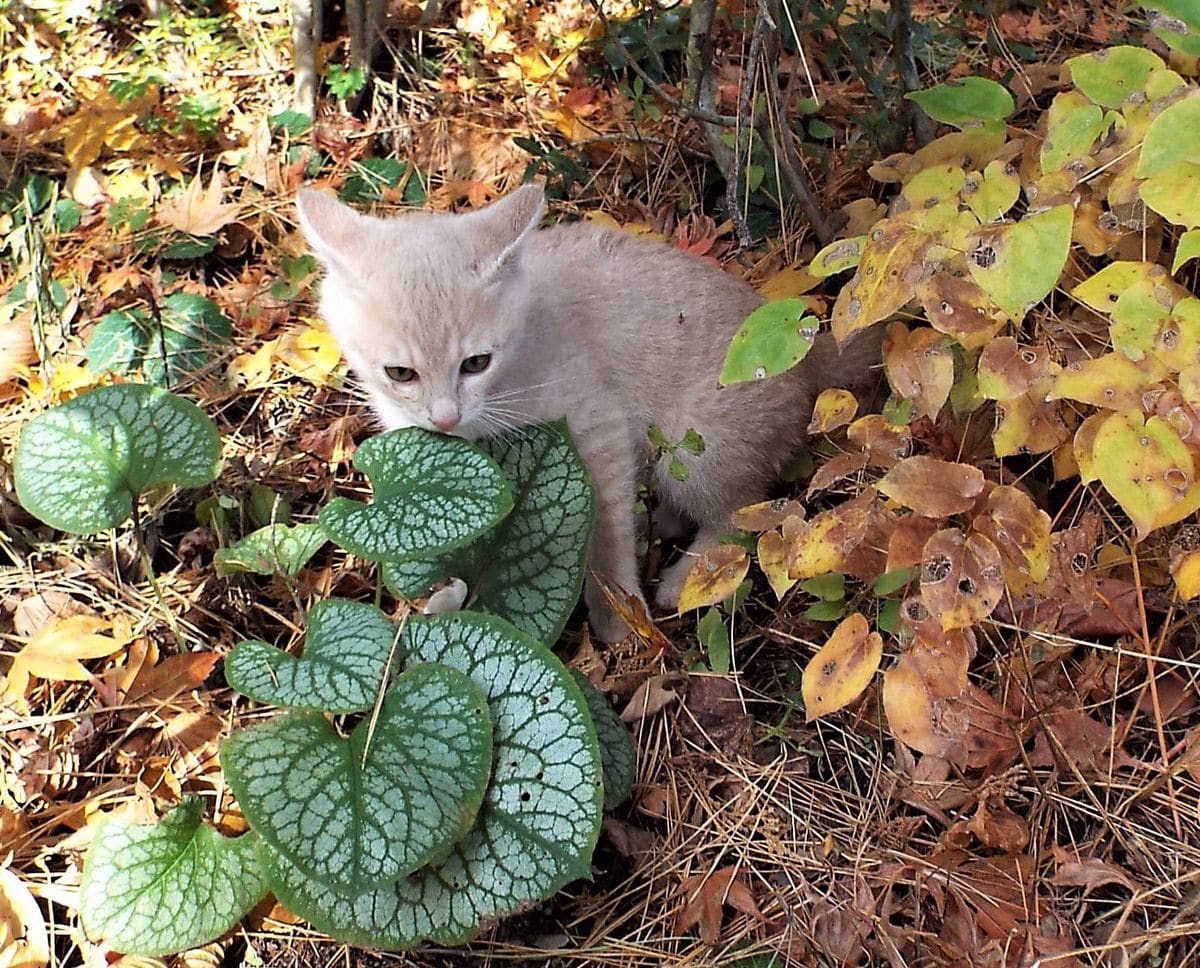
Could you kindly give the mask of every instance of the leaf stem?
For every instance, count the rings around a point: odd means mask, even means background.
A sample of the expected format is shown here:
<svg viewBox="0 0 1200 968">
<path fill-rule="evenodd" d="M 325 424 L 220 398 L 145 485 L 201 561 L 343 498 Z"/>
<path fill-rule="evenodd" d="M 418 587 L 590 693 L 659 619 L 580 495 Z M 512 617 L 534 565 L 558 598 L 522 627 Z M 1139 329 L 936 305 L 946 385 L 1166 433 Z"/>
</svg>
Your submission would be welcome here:
<svg viewBox="0 0 1200 968">
<path fill-rule="evenodd" d="M 172 612 L 166 602 L 161 586 L 158 581 L 144 538 L 139 499 L 135 494 L 131 514 L 134 533 L 143 569 L 154 592 L 157 601 L 180 650 L 186 651 L 186 642 Z"/>
</svg>

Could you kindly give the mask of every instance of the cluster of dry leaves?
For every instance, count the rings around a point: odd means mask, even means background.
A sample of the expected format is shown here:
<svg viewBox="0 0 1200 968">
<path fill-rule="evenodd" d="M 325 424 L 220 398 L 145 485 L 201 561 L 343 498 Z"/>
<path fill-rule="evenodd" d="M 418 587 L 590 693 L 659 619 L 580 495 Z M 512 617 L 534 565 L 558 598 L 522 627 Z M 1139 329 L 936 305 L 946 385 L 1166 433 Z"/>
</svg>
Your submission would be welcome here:
<svg viewBox="0 0 1200 968">
<path fill-rule="evenodd" d="M 803 499 L 744 511 L 737 524 L 754 534 L 766 583 L 730 623 L 731 675 L 704 672 L 691 618 L 642 628 L 647 640 L 605 650 L 569 632 L 565 653 L 616 701 L 639 746 L 639 783 L 632 803 L 606 820 L 594 881 L 488 931 L 466 951 L 396 956 L 397 965 L 559 957 L 577 964 L 768 963 L 938 965 L 1193 964 L 1200 846 L 1200 719 L 1195 614 L 1152 600 L 1107 505 L 1081 492 L 1065 497 L 1043 488 L 1036 464 L 1002 480 L 990 471 L 990 427 L 894 426 L 831 394 L 816 409 L 813 432 L 850 428 L 840 451 L 823 454 Z M 126 99 L 113 91 L 154 38 L 135 17 L 104 22 L 98 1 L 32 2 L 0 13 L 0 173 L 9 189 L 34 172 L 48 176 L 54 198 L 80 207 L 76 226 L 0 211 L 1 291 L 27 294 L 0 305 L 0 437 L 8 460 L 21 423 L 43 407 L 112 377 L 88 371 L 82 347 L 95 321 L 112 309 L 157 304 L 179 288 L 208 295 L 235 324 L 235 338 L 185 390 L 221 424 L 227 468 L 209 493 L 156 497 L 146 516 L 162 601 L 143 575 L 129 531 L 82 542 L 51 535 L 5 498 L 0 587 L 0 964 L 138 964 L 84 938 L 74 914 L 82 855 L 100 816 L 152 818 L 189 792 L 206 796 L 210 817 L 228 833 L 243 827 L 221 776 L 216 743 L 246 717 L 219 675 L 221 657 L 242 637 L 299 643 L 305 607 L 320 596 L 371 597 L 375 580 L 344 557 L 324 553 L 294 581 L 216 577 L 211 554 L 288 504 L 302 517 L 345 479 L 356 441 L 370 430 L 342 381 L 337 348 L 313 317 L 311 282 L 289 207 L 296 187 L 314 177 L 338 189 L 364 160 L 390 149 L 422 176 L 431 205 L 479 204 L 516 182 L 529 160 L 512 135 L 567 149 L 591 176 L 562 209 L 602 209 L 710 259 L 728 251 L 728 228 L 697 212 L 680 218 L 676 201 L 703 197 L 699 133 L 675 115 L 641 116 L 586 43 L 603 32 L 589 3 L 470 2 L 423 36 L 396 34 L 404 65 L 423 55 L 436 69 L 381 77 L 370 113 L 352 117 L 329 99 L 312 133 L 292 136 L 267 120 L 288 107 L 284 5 L 226 3 L 218 21 L 181 39 L 167 78 Z M 1127 25 L 1118 6 L 1007 11 L 995 22 L 920 4 L 922 20 L 1030 44 L 1051 57 L 1112 42 Z M 235 936 L 179 962 L 313 964 L 335 950 L 269 903 Z M 795 294 L 797 257 L 813 253 L 801 233 L 788 232 L 746 271 L 772 296 Z M 867 99 L 863 85 L 827 70 L 812 61 L 824 119 L 851 133 Z M 838 626 L 804 619 L 807 579 L 840 570 L 854 583 Z M 691 604 L 721 600 L 749 574 L 750 558 L 738 547 L 713 558 Z M 719 35 L 717 74 L 726 107 L 735 107 L 745 38 L 728 22 Z M 215 242 L 204 258 L 172 262 L 143 245 L 157 231 Z M 903 651 L 871 625 L 885 599 L 920 647 Z M 866 179 L 846 165 L 825 186 L 827 208 L 861 193 Z M 206 136 L 181 119 L 204 96 L 220 107 L 218 130 Z M 914 579 L 933 536 L 944 547 L 938 573 Z M 1001 53 L 992 65 L 958 63 L 953 74 L 1021 66 Z M 876 595 L 881 575 L 910 577 Z M 613 22 L 634 11 L 605 5 Z M 163 613 L 175 615 L 181 649 Z"/>
</svg>

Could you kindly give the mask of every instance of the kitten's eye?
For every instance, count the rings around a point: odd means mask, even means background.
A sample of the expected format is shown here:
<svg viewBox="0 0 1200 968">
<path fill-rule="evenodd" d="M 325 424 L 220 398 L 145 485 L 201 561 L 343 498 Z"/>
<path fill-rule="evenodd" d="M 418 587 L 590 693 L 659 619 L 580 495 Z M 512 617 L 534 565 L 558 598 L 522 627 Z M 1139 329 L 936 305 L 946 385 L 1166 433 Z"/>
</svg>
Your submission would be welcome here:
<svg viewBox="0 0 1200 968">
<path fill-rule="evenodd" d="M 388 378 L 397 383 L 408 383 L 414 381 L 418 375 L 416 370 L 410 367 L 404 366 L 385 366 L 384 370 Z"/>
<path fill-rule="evenodd" d="M 482 372 L 487 369 L 491 361 L 491 355 L 486 353 L 470 356 L 463 360 L 460 367 L 461 371 L 466 374 L 477 374 Z"/>
</svg>

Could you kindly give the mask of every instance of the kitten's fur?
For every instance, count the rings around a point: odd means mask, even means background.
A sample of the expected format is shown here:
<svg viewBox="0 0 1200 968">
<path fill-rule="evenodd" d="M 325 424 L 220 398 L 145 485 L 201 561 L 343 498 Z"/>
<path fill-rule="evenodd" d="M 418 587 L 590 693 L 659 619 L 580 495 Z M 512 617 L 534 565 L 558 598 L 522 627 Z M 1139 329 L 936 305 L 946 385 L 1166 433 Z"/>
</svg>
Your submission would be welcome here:
<svg viewBox="0 0 1200 968">
<path fill-rule="evenodd" d="M 320 308 L 387 428 L 417 426 L 475 439 L 510 427 L 565 417 L 596 485 L 597 517 L 588 568 L 608 582 L 640 597 L 633 511 L 638 480 L 648 458 L 647 426 L 657 424 L 671 442 L 695 428 L 706 444 L 703 455 L 678 454 L 690 470 L 685 482 L 670 477 L 663 459 L 652 470 L 662 502 L 700 525 L 691 552 L 703 551 L 728 529 L 731 511 L 764 498 L 782 466 L 802 440 L 815 395 L 825 386 L 862 386 L 879 354 L 877 340 L 852 344 L 840 357 L 828 336 L 820 338 L 803 363 L 777 378 L 718 389 L 717 379 L 731 336 L 764 297 L 734 277 L 673 247 L 584 223 L 534 231 L 545 207 L 542 188 L 530 184 L 481 211 L 457 215 L 411 213 L 388 221 L 360 215 L 323 192 L 301 191 L 298 208 L 305 235 L 326 269 Z M 590 577 L 584 590 L 593 630 L 603 640 L 616 640 L 627 630 Z M 673 608 L 693 558 L 686 554 L 664 573 L 656 595 L 659 604 Z M 490 364 L 476 375 L 462 372 L 462 361 L 490 353 Z M 388 378 L 384 367 L 412 367 L 419 375 L 405 383 Z"/>
</svg>

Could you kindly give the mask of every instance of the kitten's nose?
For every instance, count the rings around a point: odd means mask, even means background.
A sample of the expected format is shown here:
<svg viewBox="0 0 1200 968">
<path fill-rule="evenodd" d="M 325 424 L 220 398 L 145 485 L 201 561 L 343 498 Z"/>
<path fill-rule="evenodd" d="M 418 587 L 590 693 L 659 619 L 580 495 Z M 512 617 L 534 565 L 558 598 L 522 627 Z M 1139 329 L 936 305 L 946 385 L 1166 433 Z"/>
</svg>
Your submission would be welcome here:
<svg viewBox="0 0 1200 968">
<path fill-rule="evenodd" d="M 449 432 L 457 426 L 461 419 L 461 411 L 453 400 L 435 399 L 430 408 L 430 420 L 434 427 L 443 432 Z"/>
</svg>

